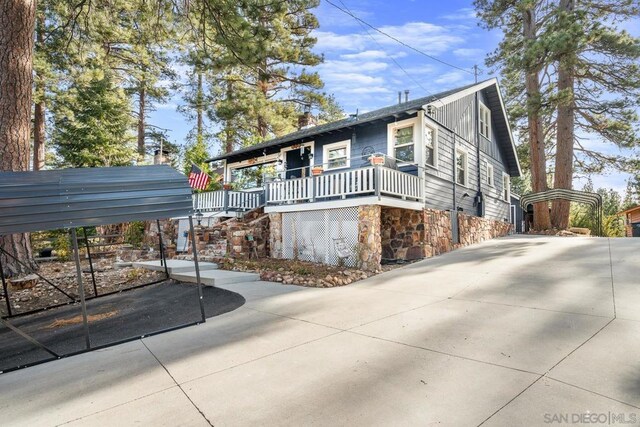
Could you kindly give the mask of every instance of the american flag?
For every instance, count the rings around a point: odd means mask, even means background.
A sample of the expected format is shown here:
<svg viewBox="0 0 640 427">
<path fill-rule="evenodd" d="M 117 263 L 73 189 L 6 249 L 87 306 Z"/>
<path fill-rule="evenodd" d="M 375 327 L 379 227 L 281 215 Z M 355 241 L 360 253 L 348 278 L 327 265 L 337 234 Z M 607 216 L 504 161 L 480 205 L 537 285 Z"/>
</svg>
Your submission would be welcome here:
<svg viewBox="0 0 640 427">
<path fill-rule="evenodd" d="M 210 178 L 209 175 L 204 172 L 199 168 L 193 164 L 188 178 L 189 184 L 192 188 L 200 190 L 204 190 L 208 186 Z"/>
</svg>

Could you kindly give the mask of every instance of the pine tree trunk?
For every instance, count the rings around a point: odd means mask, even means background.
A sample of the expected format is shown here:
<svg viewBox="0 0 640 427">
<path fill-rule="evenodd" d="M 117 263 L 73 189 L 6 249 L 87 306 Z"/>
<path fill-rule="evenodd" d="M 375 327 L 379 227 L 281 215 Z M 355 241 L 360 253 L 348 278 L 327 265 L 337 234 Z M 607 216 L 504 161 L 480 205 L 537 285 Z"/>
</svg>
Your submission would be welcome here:
<svg viewBox="0 0 640 427">
<path fill-rule="evenodd" d="M 258 80 L 257 85 L 258 89 L 261 93 L 262 97 L 266 100 L 268 95 L 269 87 L 269 76 L 267 73 L 267 64 L 265 59 L 261 66 L 262 70 L 258 72 Z M 257 123 L 257 131 L 262 140 L 266 139 L 268 135 L 268 123 L 265 117 L 264 109 L 260 109 L 258 112 Z"/>
<path fill-rule="evenodd" d="M 29 167 L 30 135 L 32 100 L 32 71 L 36 4 L 36 0 L 1 0 L 0 5 L 0 170 L 26 171 Z M 37 268 L 33 259 L 28 233 L 0 237 L 0 247 L 12 254 L 31 267 Z M 2 255 L 2 262 L 6 275 L 12 275 L 23 273 L 27 270 L 8 257 Z"/>
<path fill-rule="evenodd" d="M 39 97 L 39 101 L 35 103 L 34 113 L 33 144 L 33 170 L 36 171 L 44 169 L 45 163 L 45 119 L 46 115 L 45 92 L 45 82 L 43 76 L 35 75 L 35 90 Z M 39 16 L 37 20 L 36 33 L 36 45 L 35 49 L 39 49 L 43 48 L 44 42 L 43 28 L 44 24 L 44 16 Z"/>
<path fill-rule="evenodd" d="M 230 120 L 225 120 L 225 153 L 230 154 L 233 150 L 233 134 L 231 130 L 231 125 Z M 226 100 L 232 99 L 233 95 L 233 87 L 231 81 L 226 81 Z"/>
<path fill-rule="evenodd" d="M 526 70 L 525 78 L 528 112 L 530 155 L 530 164 L 532 179 L 532 186 L 533 192 L 539 192 L 548 190 L 546 179 L 546 157 L 542 121 L 539 113 L 540 103 L 540 86 L 539 75 L 540 69 L 539 65 L 535 65 Z M 548 203 L 544 202 L 534 204 L 534 211 L 533 228 L 536 230 L 544 230 L 550 228 L 550 221 Z M 533 9 L 523 11 L 523 32 L 526 39 L 532 41 L 536 39 L 536 26 L 535 13 Z"/>
<path fill-rule="evenodd" d="M 563 58 L 560 58 L 558 70 L 558 91 L 565 94 L 558 106 L 557 113 L 557 139 L 554 181 L 554 189 L 572 189 L 574 146 L 574 111 L 575 101 L 574 97 L 573 52 L 568 51 Z M 554 228 L 565 229 L 569 227 L 570 202 L 565 200 L 557 200 L 552 202 L 551 219 Z M 559 6 L 560 12 L 572 13 L 574 5 L 574 0 L 561 0 Z"/>
<path fill-rule="evenodd" d="M 140 164 L 144 161 L 146 152 L 145 145 L 145 130 L 146 126 L 145 122 L 146 104 L 146 92 L 144 84 L 146 84 L 142 81 L 139 90 L 139 105 L 137 129 L 137 144 L 138 160 L 138 164 Z"/>
<path fill-rule="evenodd" d="M 197 121 L 196 125 L 197 133 L 197 141 L 203 141 L 203 79 L 202 72 L 198 71 L 197 96 L 197 104 L 196 108 L 197 114 Z"/>
</svg>

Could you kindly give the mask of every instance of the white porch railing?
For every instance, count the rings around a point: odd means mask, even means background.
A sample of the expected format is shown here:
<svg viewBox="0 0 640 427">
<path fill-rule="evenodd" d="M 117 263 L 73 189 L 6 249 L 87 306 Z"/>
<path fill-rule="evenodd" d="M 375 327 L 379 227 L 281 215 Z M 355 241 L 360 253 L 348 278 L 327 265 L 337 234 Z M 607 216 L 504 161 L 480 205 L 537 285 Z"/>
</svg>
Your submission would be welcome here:
<svg viewBox="0 0 640 427">
<path fill-rule="evenodd" d="M 258 192 L 250 192 L 232 191 L 228 191 L 228 209 L 235 210 L 239 209 L 244 210 L 251 210 L 256 208 L 260 206 L 261 202 L 262 191 Z"/>
<path fill-rule="evenodd" d="M 282 203 L 290 201 L 298 201 L 307 200 L 313 198 L 312 183 L 312 178 L 298 178 L 294 179 L 289 179 L 281 181 L 275 181 L 267 184 L 267 199 L 269 203 Z"/>
<path fill-rule="evenodd" d="M 278 204 L 305 201 L 312 201 L 320 199 L 341 198 L 368 194 L 373 195 L 385 195 L 419 201 L 424 201 L 419 177 L 393 169 L 386 168 L 380 165 L 331 173 L 327 173 L 313 177 L 292 179 L 267 183 L 267 204 Z"/>
<path fill-rule="evenodd" d="M 404 199 L 412 199 L 423 200 L 421 193 L 420 177 L 396 170 L 382 167 L 380 167 L 380 193 L 400 197 Z"/>
<path fill-rule="evenodd" d="M 349 195 L 355 195 L 375 192 L 375 167 L 365 167 L 367 168 L 355 169 L 313 177 L 315 189 L 315 198 L 339 197 L 344 198 Z"/>
<path fill-rule="evenodd" d="M 220 190 L 215 191 L 198 193 L 193 196 L 194 209 L 202 211 L 212 211 L 219 210 L 223 211 L 250 210 L 257 208 L 262 204 L 263 191 L 244 191 Z"/>
<path fill-rule="evenodd" d="M 202 192 L 193 195 L 194 209 L 197 210 L 204 211 L 217 210 L 221 210 L 224 206 L 224 191 L 220 190 L 221 191 Z"/>
</svg>

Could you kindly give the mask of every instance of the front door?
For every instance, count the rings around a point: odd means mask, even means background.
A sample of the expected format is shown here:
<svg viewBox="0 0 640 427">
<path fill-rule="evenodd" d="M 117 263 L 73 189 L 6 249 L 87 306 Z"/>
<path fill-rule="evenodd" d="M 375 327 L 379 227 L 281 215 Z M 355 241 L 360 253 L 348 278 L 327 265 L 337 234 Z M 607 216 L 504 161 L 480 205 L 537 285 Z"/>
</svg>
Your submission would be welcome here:
<svg viewBox="0 0 640 427">
<path fill-rule="evenodd" d="M 640 237 L 640 223 L 633 223 L 631 224 L 632 232 L 632 237 Z"/>
<path fill-rule="evenodd" d="M 301 178 L 310 176 L 310 170 L 309 172 L 311 148 L 309 147 L 302 148 L 297 148 L 286 151 L 286 179 Z"/>
</svg>

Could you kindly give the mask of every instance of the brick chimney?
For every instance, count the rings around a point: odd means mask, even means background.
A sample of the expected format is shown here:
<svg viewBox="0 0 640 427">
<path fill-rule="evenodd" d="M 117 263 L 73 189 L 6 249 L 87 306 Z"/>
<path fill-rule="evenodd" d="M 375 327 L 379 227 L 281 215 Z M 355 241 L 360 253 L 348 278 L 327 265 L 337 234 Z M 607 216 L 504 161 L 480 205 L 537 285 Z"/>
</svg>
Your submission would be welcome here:
<svg viewBox="0 0 640 427">
<path fill-rule="evenodd" d="M 311 112 L 306 111 L 304 112 L 298 116 L 298 128 L 299 130 L 308 128 L 316 125 L 316 121 Z"/>
</svg>

